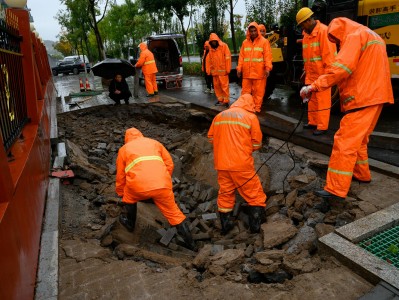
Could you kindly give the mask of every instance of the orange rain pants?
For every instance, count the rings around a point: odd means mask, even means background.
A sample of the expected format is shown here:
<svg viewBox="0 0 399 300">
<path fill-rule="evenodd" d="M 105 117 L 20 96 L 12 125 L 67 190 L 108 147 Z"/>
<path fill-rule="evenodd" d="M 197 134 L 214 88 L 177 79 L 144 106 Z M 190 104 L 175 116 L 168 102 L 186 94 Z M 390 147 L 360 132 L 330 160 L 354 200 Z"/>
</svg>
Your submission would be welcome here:
<svg viewBox="0 0 399 300">
<path fill-rule="evenodd" d="M 158 92 L 158 87 L 156 81 L 156 73 L 151 73 L 153 74 L 142 74 L 144 75 L 145 85 L 146 89 L 148 94 L 154 94 L 154 92 Z"/>
<path fill-rule="evenodd" d="M 229 103 L 230 94 L 229 93 L 229 77 L 228 75 L 224 75 L 222 76 L 213 76 L 213 82 L 215 94 L 219 102 L 224 103 Z"/>
<path fill-rule="evenodd" d="M 374 129 L 384 104 L 378 104 L 361 109 L 361 110 L 348 113 L 342 118 L 339 130 L 335 133 L 333 148 L 328 168 L 326 185 L 324 189 L 329 192 L 340 197 L 346 197 L 350 187 L 352 176 L 364 181 L 369 181 L 371 178 L 368 161 L 367 146 L 369 140 L 369 136 Z"/>
<path fill-rule="evenodd" d="M 136 192 L 132 196 L 127 203 L 132 204 L 136 203 L 141 200 L 152 199 L 157 207 L 159 208 L 161 212 L 172 226 L 178 225 L 183 222 L 186 218 L 185 216 L 178 207 L 175 201 L 174 194 L 172 190 L 173 189 L 164 188 L 160 189 L 140 192 Z"/>
<path fill-rule="evenodd" d="M 266 83 L 267 77 L 260 79 L 253 79 L 243 78 L 242 81 L 242 88 L 241 95 L 246 94 L 251 94 L 253 97 L 256 112 L 260 112 L 263 101 L 264 93 L 265 93 Z"/>
<path fill-rule="evenodd" d="M 255 170 L 247 171 L 230 171 L 218 170 L 218 183 L 220 187 L 219 191 L 217 205 L 218 203 L 218 211 L 223 212 L 229 212 L 233 210 L 235 203 L 235 189 L 237 188 L 240 194 L 250 206 L 258 206 L 265 207 L 267 197 L 263 190 L 259 177 L 255 174 Z"/>
<path fill-rule="evenodd" d="M 330 114 L 331 104 L 331 87 L 321 92 L 312 93 L 312 95 L 308 103 L 308 123 L 317 126 L 317 130 L 327 130 L 329 125 Z"/>
</svg>

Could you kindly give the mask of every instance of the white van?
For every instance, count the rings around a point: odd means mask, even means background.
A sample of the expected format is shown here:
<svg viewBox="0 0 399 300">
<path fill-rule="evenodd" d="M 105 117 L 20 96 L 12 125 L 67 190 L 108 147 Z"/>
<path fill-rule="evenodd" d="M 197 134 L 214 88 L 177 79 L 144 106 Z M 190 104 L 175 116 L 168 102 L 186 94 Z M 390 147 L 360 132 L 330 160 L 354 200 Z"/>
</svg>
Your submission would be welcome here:
<svg viewBox="0 0 399 300">
<path fill-rule="evenodd" d="M 74 60 L 80 59 L 82 62 L 89 63 L 89 60 L 87 56 L 85 55 L 76 55 L 74 56 L 68 56 L 64 57 L 63 61 Z"/>
<path fill-rule="evenodd" d="M 164 84 L 166 88 L 172 88 L 181 87 L 183 76 L 182 58 L 180 50 L 175 39 L 185 37 L 181 34 L 159 34 L 148 37 L 146 42 L 149 50 L 153 53 L 158 71 L 156 74 L 156 80 L 158 84 Z M 140 49 L 138 46 L 136 59 L 132 59 L 130 60 L 133 65 L 136 63 L 140 53 Z M 144 85 L 144 78 L 140 70 L 139 75 L 140 84 Z"/>
</svg>

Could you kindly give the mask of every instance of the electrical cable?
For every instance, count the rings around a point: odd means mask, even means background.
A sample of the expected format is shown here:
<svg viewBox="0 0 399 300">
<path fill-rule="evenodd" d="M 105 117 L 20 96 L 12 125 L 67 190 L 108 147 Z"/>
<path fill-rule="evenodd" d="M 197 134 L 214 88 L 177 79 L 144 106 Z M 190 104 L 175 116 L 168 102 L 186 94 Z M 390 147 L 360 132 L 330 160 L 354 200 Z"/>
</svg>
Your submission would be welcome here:
<svg viewBox="0 0 399 300">
<path fill-rule="evenodd" d="M 254 178 L 258 173 L 263 166 L 284 146 L 287 145 L 288 151 L 292 160 L 294 164 L 292 168 L 288 171 L 283 180 L 283 192 L 285 191 L 284 184 L 285 186 L 285 181 L 289 174 L 294 170 L 296 165 L 294 157 L 288 145 L 289 142 L 294 133 L 301 123 L 304 116 L 305 111 L 310 112 L 316 112 L 326 110 L 331 110 L 331 109 L 335 104 L 339 102 L 339 98 L 335 100 L 329 108 L 311 111 L 307 110 L 305 105 L 303 108 L 299 119 L 298 122 L 295 127 L 281 146 L 273 152 L 271 156 L 264 161 L 258 168 L 253 176 L 249 178 L 249 179 L 239 186 L 227 191 L 220 193 L 219 194 L 219 195 L 224 194 L 226 194 L 236 190 L 242 187 Z M 311 99 L 309 102 L 312 101 Z"/>
</svg>

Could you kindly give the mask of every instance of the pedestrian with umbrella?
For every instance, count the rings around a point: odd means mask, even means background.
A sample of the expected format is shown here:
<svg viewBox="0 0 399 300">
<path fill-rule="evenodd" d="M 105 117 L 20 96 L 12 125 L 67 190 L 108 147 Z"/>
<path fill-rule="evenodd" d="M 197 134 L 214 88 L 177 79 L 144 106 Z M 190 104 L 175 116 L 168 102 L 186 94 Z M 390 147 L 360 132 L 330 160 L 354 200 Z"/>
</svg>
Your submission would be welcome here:
<svg viewBox="0 0 399 300">
<path fill-rule="evenodd" d="M 158 71 L 153 53 L 148 49 L 148 48 L 145 42 L 139 44 L 140 51 L 140 55 L 139 59 L 134 67 L 142 68 L 142 72 L 144 77 L 146 90 L 147 92 L 147 97 L 151 97 L 158 94 L 158 87 L 156 81 L 156 74 Z"/>
<path fill-rule="evenodd" d="M 129 89 L 128 85 L 125 79 L 119 74 L 117 74 L 113 80 L 111 82 L 109 88 L 109 96 L 115 103 L 115 105 L 120 105 L 120 100 L 121 102 L 122 98 L 127 106 L 129 103 L 129 99 L 132 95 L 132 94 Z"/>
</svg>

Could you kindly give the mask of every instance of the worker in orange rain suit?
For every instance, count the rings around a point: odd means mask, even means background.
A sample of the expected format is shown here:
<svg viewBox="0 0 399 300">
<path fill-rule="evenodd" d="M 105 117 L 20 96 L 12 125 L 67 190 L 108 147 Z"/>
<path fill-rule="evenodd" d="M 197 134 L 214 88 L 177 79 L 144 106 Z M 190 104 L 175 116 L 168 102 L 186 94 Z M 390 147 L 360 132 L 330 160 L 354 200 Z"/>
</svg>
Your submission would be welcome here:
<svg viewBox="0 0 399 300">
<path fill-rule="evenodd" d="M 188 247 L 195 250 L 196 246 L 192 238 L 186 218 L 180 210 L 175 202 L 171 177 L 174 166 L 171 156 L 162 144 L 155 140 L 144 137 L 138 129 L 134 128 L 126 129 L 125 140 L 125 145 L 120 148 L 118 154 L 116 164 L 117 168 L 116 181 L 116 193 L 122 198 L 122 202 L 127 204 L 128 212 L 128 220 L 120 218 L 121 223 L 127 227 L 131 232 L 134 228 L 134 224 L 129 217 L 129 212 L 134 204 L 135 208 L 138 201 L 152 198 L 154 202 L 171 225 L 176 227 L 177 231 L 183 238 Z"/>
<path fill-rule="evenodd" d="M 375 127 L 384 103 L 393 103 L 393 93 L 390 78 L 390 72 L 385 43 L 378 34 L 366 27 L 347 18 L 337 18 L 332 20 L 328 28 L 328 36 L 330 41 L 335 42 L 340 49 L 334 61 L 325 74 L 320 76 L 311 85 L 303 87 L 301 91 L 301 96 L 306 99 L 311 92 L 320 92 L 338 83 L 341 100 L 341 109 L 345 114 L 340 123 L 340 129 L 335 133 L 333 148 L 328 167 L 326 185 L 323 190 L 314 192 L 316 195 L 326 198 L 334 197 L 346 198 L 353 177 L 359 181 L 369 182 L 371 178 L 368 161 L 367 147 L 369 136 Z"/>
<path fill-rule="evenodd" d="M 153 53 L 147 48 L 147 44 L 143 42 L 139 44 L 140 51 L 140 55 L 135 67 L 142 67 L 142 72 L 144 77 L 146 90 L 147 92 L 147 97 L 151 97 L 158 94 L 158 87 L 156 81 L 156 74 L 158 71 Z"/>
<path fill-rule="evenodd" d="M 324 74 L 326 69 L 334 60 L 334 55 L 336 52 L 336 46 L 328 40 L 327 31 L 327 26 L 318 21 L 314 20 L 313 15 L 313 11 L 306 6 L 298 11 L 296 18 L 298 24 L 303 30 L 304 37 L 302 43 L 304 66 L 306 76 L 305 79 L 305 84 L 310 84 L 320 76 Z M 331 87 L 321 92 L 313 93 L 308 103 L 308 123 L 303 128 L 314 129 L 313 135 L 320 135 L 326 133 L 329 125 L 331 102 Z"/>
<path fill-rule="evenodd" d="M 266 29 L 266 28 L 264 24 L 259 24 L 259 31 L 261 35 L 265 38 L 266 38 L 266 32 L 267 34 Z"/>
<path fill-rule="evenodd" d="M 231 54 L 227 44 L 223 43 L 220 39 L 215 33 L 211 33 L 209 39 L 210 51 L 207 57 L 207 63 L 210 67 L 210 72 L 213 77 L 213 84 L 215 93 L 218 101 L 215 105 L 223 105 L 227 107 L 229 106 L 229 74 L 231 70 Z"/>
<path fill-rule="evenodd" d="M 272 54 L 269 41 L 262 37 L 260 33 L 258 24 L 255 22 L 250 23 L 246 34 L 246 38 L 243 42 L 241 47 L 237 69 L 237 76 L 243 78 L 242 83 L 242 89 L 241 94 L 246 94 L 248 93 L 252 95 L 254 99 L 255 107 L 256 112 L 260 112 L 266 87 L 266 81 L 272 68 Z"/>
<path fill-rule="evenodd" d="M 263 190 L 261 183 L 254 169 L 254 160 L 251 153 L 261 148 L 262 134 L 258 119 L 254 113 L 255 109 L 252 95 L 248 94 L 243 94 L 238 99 L 231 107 L 231 108 L 220 113 L 214 118 L 208 133 L 209 142 L 213 143 L 214 153 L 214 165 L 218 175 L 218 183 L 220 187 L 217 202 L 222 228 L 222 234 L 225 234 L 235 226 L 231 219 L 231 213 L 235 204 L 235 192 L 236 188 L 249 205 L 249 209 L 250 219 L 249 223 L 251 232 L 259 232 L 261 223 L 265 220 L 264 209 L 266 205 L 266 195 Z"/>
</svg>

